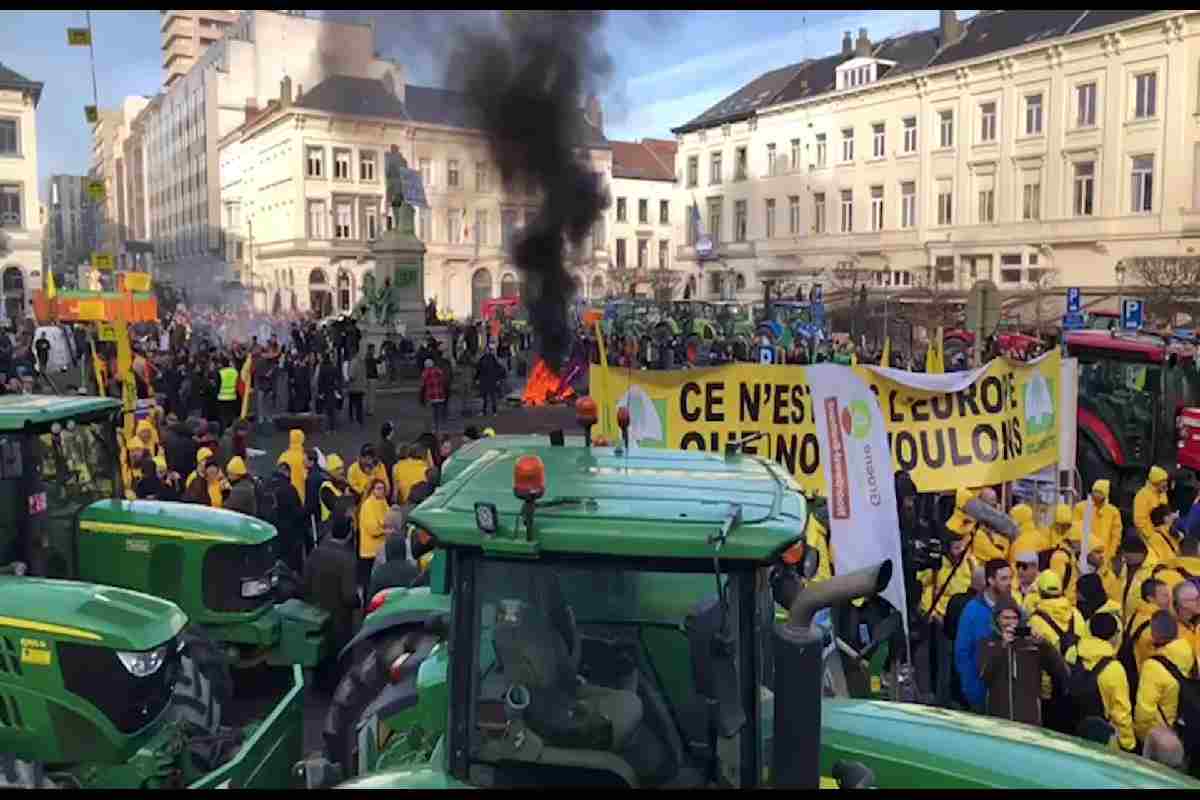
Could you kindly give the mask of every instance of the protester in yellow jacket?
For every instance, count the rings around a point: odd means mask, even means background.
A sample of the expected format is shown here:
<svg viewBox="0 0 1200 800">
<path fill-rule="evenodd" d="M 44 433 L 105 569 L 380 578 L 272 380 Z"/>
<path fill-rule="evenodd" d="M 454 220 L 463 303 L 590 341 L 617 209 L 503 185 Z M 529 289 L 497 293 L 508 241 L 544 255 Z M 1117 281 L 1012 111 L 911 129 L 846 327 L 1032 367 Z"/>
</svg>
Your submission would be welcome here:
<svg viewBox="0 0 1200 800">
<path fill-rule="evenodd" d="M 1200 580 L 1200 537 L 1186 536 L 1180 543 L 1178 556 L 1162 562 L 1155 567 L 1153 575 L 1167 585 L 1169 589 L 1174 589 L 1176 585 L 1185 580 Z"/>
<path fill-rule="evenodd" d="M 1144 740 L 1151 730 L 1158 725 L 1174 726 L 1177 720 L 1180 685 L 1164 665 L 1151 658 L 1141 667 L 1134 713 L 1134 731 L 1139 740 Z M 1178 625 L 1169 612 L 1161 612 L 1153 617 L 1153 655 L 1165 657 L 1186 677 L 1191 674 L 1196 662 L 1194 651 L 1188 642 L 1178 636 Z"/>
<path fill-rule="evenodd" d="M 128 438 L 125 442 L 124 453 L 121 461 L 122 479 L 127 499 L 136 499 L 135 487 L 138 481 L 142 476 L 140 466 L 146 452 L 142 441 L 137 436 Z"/>
<path fill-rule="evenodd" d="M 993 559 L 1001 559 L 1008 560 L 1010 552 L 1010 542 L 1008 538 L 992 530 L 982 523 L 976 523 L 972 547 L 972 554 L 979 563 L 984 564 Z M 988 486 L 979 491 L 978 500 L 990 506 L 998 512 L 1002 514 L 995 491 Z"/>
<path fill-rule="evenodd" d="M 1179 556 L 1179 541 L 1171 531 L 1171 527 L 1177 515 L 1173 514 L 1166 505 L 1158 505 L 1150 511 L 1150 530 L 1146 540 L 1149 551 L 1157 563 L 1164 563 L 1172 560 Z"/>
<path fill-rule="evenodd" d="M 290 469 L 291 482 L 296 489 L 302 503 L 306 501 L 306 485 L 308 473 L 304 453 L 305 435 L 303 431 L 298 429 L 294 429 L 289 432 L 289 446 L 278 458 L 276 463 L 287 463 Z"/>
<path fill-rule="evenodd" d="M 360 504 L 359 511 L 359 559 L 373 562 L 386 537 L 383 524 L 390 507 L 387 495 L 387 483 L 381 479 L 377 479 L 372 482 L 369 491 Z"/>
<path fill-rule="evenodd" d="M 830 578 L 834 573 L 833 561 L 834 553 L 832 541 L 828 530 L 816 516 L 817 515 L 809 513 L 805 529 L 805 541 L 808 546 L 816 551 L 819 558 L 817 569 L 810 582 L 818 582 Z"/>
<path fill-rule="evenodd" d="M 1150 519 L 1150 512 L 1157 506 L 1167 504 L 1168 473 L 1161 467 L 1153 465 L 1149 471 L 1147 483 L 1136 493 L 1133 506 L 1133 521 L 1134 525 L 1149 547 L 1152 530 Z"/>
<path fill-rule="evenodd" d="M 360 456 L 350 467 L 347 473 L 347 481 L 352 492 L 360 499 L 364 499 L 375 480 L 383 480 L 386 492 L 390 495 L 390 485 L 386 466 L 378 461 L 374 446 L 370 444 L 364 444 L 360 451 Z"/>
<path fill-rule="evenodd" d="M 394 502 L 398 505 L 403 505 L 407 503 L 409 494 L 413 486 L 423 481 L 428 467 L 424 459 L 414 455 L 412 448 L 406 446 L 402 446 L 397 449 L 397 460 L 392 469 L 392 485 L 394 493 Z"/>
<path fill-rule="evenodd" d="M 1049 568 L 1056 572 L 1064 584 L 1065 597 L 1073 601 L 1076 595 L 1077 581 L 1081 570 L 1079 565 L 1080 531 L 1072 524 L 1072 513 L 1070 507 L 1064 504 L 1058 504 L 1055 510 L 1055 518 L 1050 530 L 1050 538 L 1052 550 L 1049 560 Z"/>
<path fill-rule="evenodd" d="M 1079 527 L 1087 544 L 1087 548 L 1089 552 L 1102 547 L 1106 560 L 1116 556 L 1122 535 L 1123 525 L 1120 509 L 1108 502 L 1110 494 L 1110 480 L 1100 479 L 1093 483 L 1090 498 L 1079 502 L 1074 507 L 1073 515 L 1075 524 Z"/>
<path fill-rule="evenodd" d="M 1090 619 L 1088 633 L 1078 644 L 1078 658 L 1081 666 L 1089 671 L 1094 670 L 1100 660 L 1106 658 L 1112 659 L 1096 676 L 1105 717 L 1117 732 L 1119 744 L 1125 751 L 1134 752 L 1137 744 L 1134 734 L 1129 681 L 1123 666 L 1116 656 L 1116 649 L 1111 643 L 1111 638 L 1119 626 L 1116 618 L 1107 614 L 1099 614 Z"/>
<path fill-rule="evenodd" d="M 1119 558 L 1103 562 L 1097 570 L 1109 598 L 1122 609 L 1122 622 L 1126 624 L 1132 616 L 1140 602 L 1140 585 L 1151 576 L 1156 562 L 1149 557 L 1146 546 L 1140 537 L 1131 535 L 1123 540 L 1119 552 Z"/>
<path fill-rule="evenodd" d="M 1074 664 L 1077 658 L 1077 646 L 1071 646 L 1063 653 L 1060 647 L 1061 636 L 1073 634 L 1076 641 L 1086 633 L 1086 624 L 1072 602 L 1072 597 L 1064 596 L 1060 576 L 1052 570 L 1045 570 L 1039 575 L 1037 583 L 1039 599 L 1029 621 L 1031 631 L 1040 638 L 1048 642 L 1061 653 L 1068 664 Z M 1048 701 L 1051 697 L 1052 685 L 1049 673 L 1042 671 L 1042 698 Z"/>
<path fill-rule="evenodd" d="M 212 458 L 213 454 L 212 450 L 208 448 L 201 448 L 197 451 L 196 462 L 196 469 L 188 475 L 185 484 L 185 491 L 190 488 L 197 479 L 204 479 L 205 466 L 208 460 Z"/>
<path fill-rule="evenodd" d="M 1032 614 L 1035 609 L 1038 596 L 1037 587 L 1037 578 L 1039 574 L 1039 568 L 1038 555 L 1036 551 L 1028 550 L 1016 553 L 1015 560 L 1014 575 L 1011 594 L 1013 599 L 1023 611 L 1025 616 Z"/>
<path fill-rule="evenodd" d="M 970 553 L 965 552 L 966 540 L 960 538 L 951 541 L 949 553 L 943 556 L 941 565 L 935 574 L 932 569 L 923 570 L 918 573 L 917 577 L 922 586 L 921 611 L 930 615 L 932 602 L 937 598 L 937 605 L 932 610 L 932 615 L 939 620 L 944 619 L 949 600 L 956 595 L 965 592 L 970 588 L 973 574 L 978 563 Z"/>
<path fill-rule="evenodd" d="M 945 524 L 946 528 L 960 537 L 968 537 L 975 529 L 975 521 L 967 515 L 965 510 L 967 503 L 976 498 L 976 493 L 968 489 L 961 488 L 956 491 L 955 498 L 955 507 L 952 514 Z"/>
<path fill-rule="evenodd" d="M 1126 625 L 1123 636 L 1132 639 L 1135 658 L 1140 673 L 1144 662 L 1152 654 L 1154 646 L 1149 623 L 1157 611 L 1170 610 L 1171 595 L 1162 582 L 1150 577 L 1143 582 L 1140 591 L 1140 602 L 1137 609 Z"/>
<path fill-rule="evenodd" d="M 1120 648 L 1123 623 L 1121 607 L 1108 597 L 1101 576 L 1096 573 L 1088 573 L 1080 576 L 1077 582 L 1077 591 L 1075 599 L 1075 607 L 1086 621 L 1090 624 L 1098 614 L 1107 614 L 1112 617 L 1112 635 L 1109 639 L 1109 643 L 1115 650 Z"/>
<path fill-rule="evenodd" d="M 1017 558 L 1019 554 L 1031 552 L 1037 553 L 1050 548 L 1048 533 L 1035 524 L 1033 510 L 1029 505 L 1022 503 L 1012 507 L 1009 514 L 1018 527 L 1018 533 L 1010 548 L 1010 560 L 1014 573 L 1014 578 L 1018 575 Z"/>
</svg>

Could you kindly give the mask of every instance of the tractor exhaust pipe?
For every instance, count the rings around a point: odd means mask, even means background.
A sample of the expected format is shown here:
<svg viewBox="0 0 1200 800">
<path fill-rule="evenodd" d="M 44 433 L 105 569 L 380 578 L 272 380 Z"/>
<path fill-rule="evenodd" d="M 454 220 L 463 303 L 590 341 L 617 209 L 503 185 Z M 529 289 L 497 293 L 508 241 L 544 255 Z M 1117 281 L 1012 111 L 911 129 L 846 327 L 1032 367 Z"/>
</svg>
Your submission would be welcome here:
<svg viewBox="0 0 1200 800">
<path fill-rule="evenodd" d="M 775 625 L 772 633 L 776 676 L 775 685 L 772 755 L 773 784 L 775 788 L 818 790 L 820 782 L 820 743 L 823 676 L 823 638 L 820 631 L 812 627 L 812 618 L 820 609 L 879 593 L 888 585 L 893 567 L 890 559 L 874 567 L 866 568 L 805 587 L 792 602 L 788 623 Z"/>
</svg>

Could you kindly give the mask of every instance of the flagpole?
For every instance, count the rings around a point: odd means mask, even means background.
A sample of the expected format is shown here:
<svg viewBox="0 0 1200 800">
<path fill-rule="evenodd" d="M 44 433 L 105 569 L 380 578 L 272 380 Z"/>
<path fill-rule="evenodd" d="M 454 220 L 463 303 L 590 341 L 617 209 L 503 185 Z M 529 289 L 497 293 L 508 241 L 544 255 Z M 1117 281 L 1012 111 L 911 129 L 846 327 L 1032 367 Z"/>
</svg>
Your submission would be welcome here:
<svg viewBox="0 0 1200 800">
<path fill-rule="evenodd" d="M 90 14 L 90 10 L 85 11 L 88 30 L 89 34 L 88 39 L 91 68 L 91 73 L 93 92 L 93 101 L 99 113 L 98 92 L 95 66 L 94 49 L 94 33 L 92 26 Z"/>
</svg>

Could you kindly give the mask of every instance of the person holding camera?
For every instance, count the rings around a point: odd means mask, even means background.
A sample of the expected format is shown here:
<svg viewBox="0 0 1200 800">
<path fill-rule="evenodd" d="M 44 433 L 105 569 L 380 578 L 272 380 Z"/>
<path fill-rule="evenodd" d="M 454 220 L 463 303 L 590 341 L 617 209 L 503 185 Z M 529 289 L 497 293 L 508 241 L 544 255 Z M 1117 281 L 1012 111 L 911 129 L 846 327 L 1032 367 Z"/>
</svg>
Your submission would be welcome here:
<svg viewBox="0 0 1200 800">
<path fill-rule="evenodd" d="M 1021 611 L 1010 597 L 999 597 L 992 609 L 993 630 L 990 637 L 980 642 L 978 651 L 979 675 L 985 690 L 984 711 L 987 715 L 1033 725 L 1042 725 L 1039 676 L 1045 670 L 1057 675 L 1065 685 L 1069 673 L 1066 663 L 1053 645 L 1033 633 L 1028 625 L 1021 624 Z"/>
<path fill-rule="evenodd" d="M 938 556 L 937 569 L 929 568 L 917 572 L 917 578 L 922 587 L 920 610 L 929 622 L 927 638 L 919 645 L 917 663 L 926 667 L 919 674 L 921 692 L 928 694 L 932 688 L 936 705 L 948 706 L 952 695 L 951 679 L 953 643 L 952 632 L 947 628 L 946 617 L 950 599 L 969 591 L 977 563 L 969 551 L 967 538 L 951 537 L 948 554 Z"/>
</svg>

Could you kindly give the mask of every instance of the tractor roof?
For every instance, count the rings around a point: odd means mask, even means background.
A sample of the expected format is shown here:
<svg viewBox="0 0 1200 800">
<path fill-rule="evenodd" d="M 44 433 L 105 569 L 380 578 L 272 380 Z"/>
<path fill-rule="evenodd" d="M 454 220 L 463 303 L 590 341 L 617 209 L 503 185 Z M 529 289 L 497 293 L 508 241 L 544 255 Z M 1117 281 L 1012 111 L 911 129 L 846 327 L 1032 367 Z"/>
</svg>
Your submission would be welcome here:
<svg viewBox="0 0 1200 800">
<path fill-rule="evenodd" d="M 156 647 L 179 633 L 187 622 L 185 614 L 170 601 L 133 591 L 88 583 L 31 578 L 6 578 L 0 578 L 0 629 L 9 628 L 33 639 L 45 634 L 60 639 L 130 651 L 144 651 Z"/>
<path fill-rule="evenodd" d="M 807 512 L 805 500 L 785 470 L 774 463 L 751 456 L 722 457 L 698 452 L 636 449 L 627 455 L 609 447 L 509 446 L 502 436 L 477 449 L 474 459 L 410 514 L 410 521 L 428 531 L 443 545 L 474 547 L 485 544 L 475 518 L 475 503 L 493 503 L 498 510 L 499 540 L 512 536 L 523 503 L 513 495 L 513 466 L 522 455 L 537 455 L 545 465 L 546 490 L 534 517 L 534 536 L 539 552 L 666 558 L 711 558 L 714 552 L 708 538 L 719 530 L 733 503 L 742 506 L 742 522 L 733 527 L 721 552 L 721 558 L 766 562 L 801 537 Z"/>
<path fill-rule="evenodd" d="M 114 399 L 92 396 L 51 396 L 10 394 L 0 396 L 0 431 L 11 431 L 23 429 L 26 424 L 43 424 L 100 411 L 117 411 L 121 406 L 120 402 Z"/>
<path fill-rule="evenodd" d="M 83 532 L 140 535 L 170 539 L 257 545 L 270 540 L 276 535 L 276 529 L 270 524 L 238 512 L 188 503 L 144 500 L 99 500 L 90 505 L 80 514 L 80 527 Z"/>
<path fill-rule="evenodd" d="M 1194 355 L 1189 348 L 1176 345 L 1169 345 L 1161 336 L 1141 333 L 1127 333 L 1103 330 L 1083 330 L 1070 333 L 1066 338 L 1069 353 L 1074 354 L 1077 350 L 1108 351 L 1132 360 L 1154 363 L 1161 363 L 1166 353 L 1172 352 L 1184 360 L 1190 360 Z"/>
</svg>

